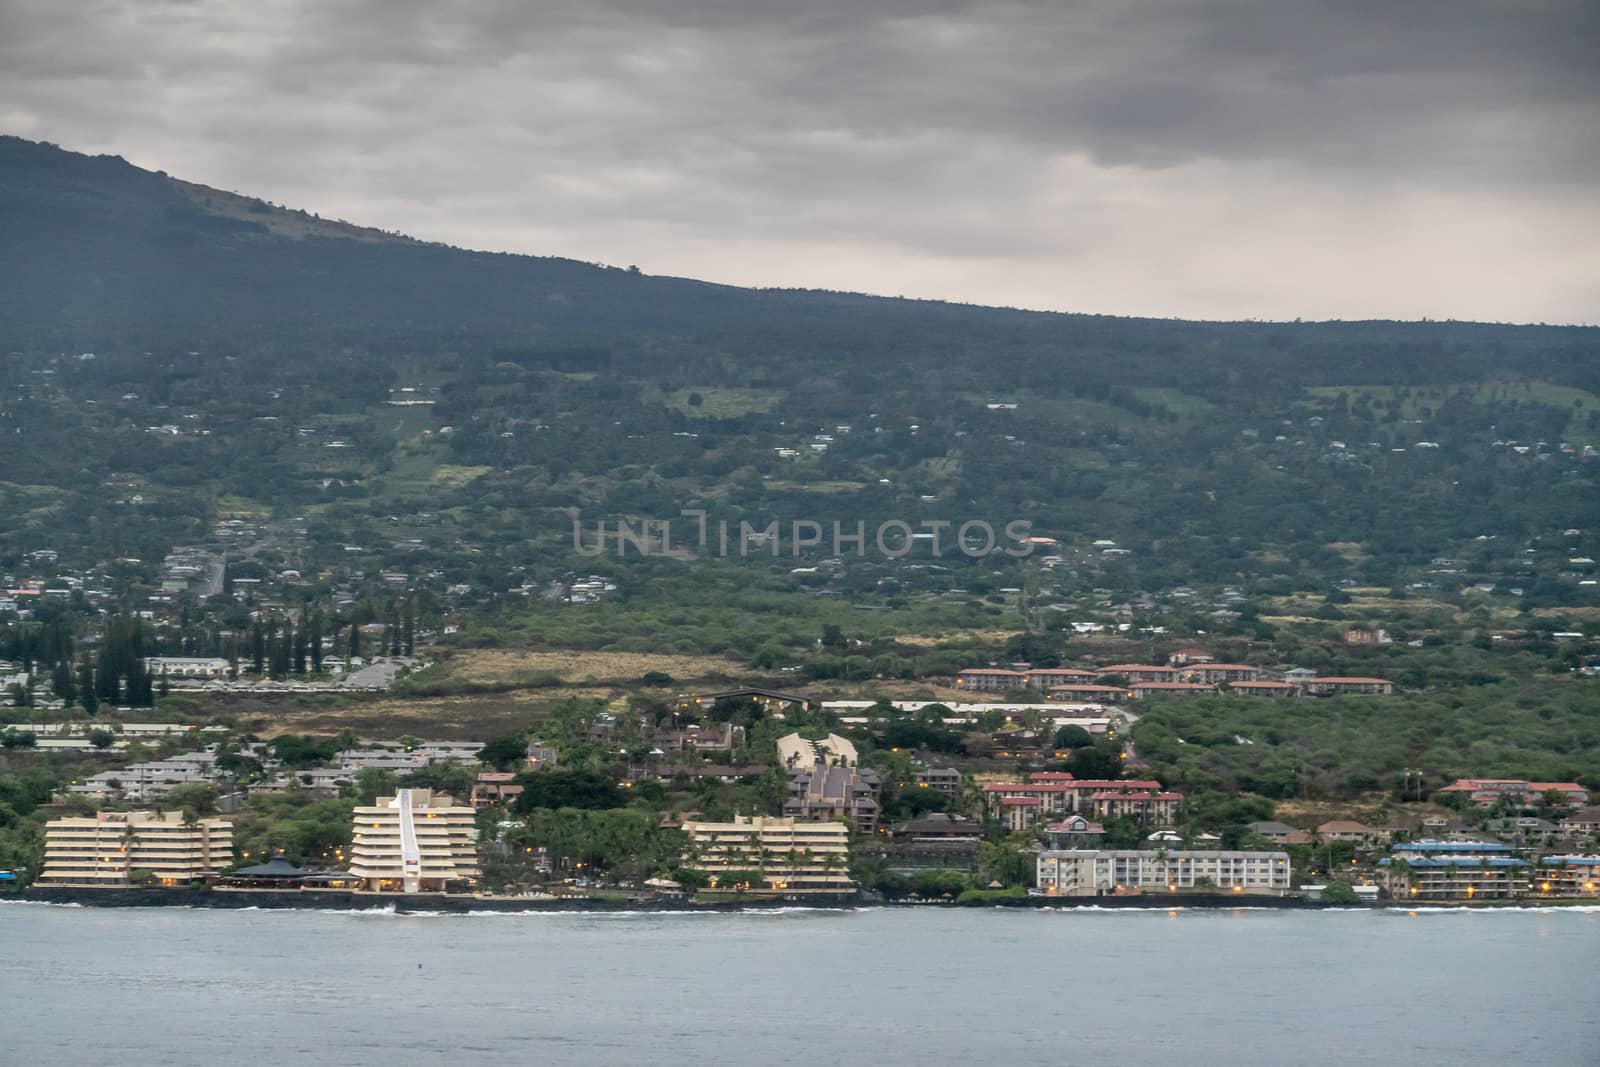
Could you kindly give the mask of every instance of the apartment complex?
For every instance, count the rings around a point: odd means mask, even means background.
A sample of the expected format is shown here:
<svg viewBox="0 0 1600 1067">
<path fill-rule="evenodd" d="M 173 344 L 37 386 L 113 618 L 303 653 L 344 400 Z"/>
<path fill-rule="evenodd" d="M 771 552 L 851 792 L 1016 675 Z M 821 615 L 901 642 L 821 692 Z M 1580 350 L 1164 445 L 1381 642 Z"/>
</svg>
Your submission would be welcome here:
<svg viewBox="0 0 1600 1067">
<path fill-rule="evenodd" d="M 478 874 L 476 849 L 477 835 L 474 809 L 428 789 L 400 789 L 393 797 L 379 797 L 374 805 L 354 808 L 350 872 L 362 880 L 363 889 L 380 892 L 442 892 L 449 883 L 475 880 Z"/>
<path fill-rule="evenodd" d="M 1037 861 L 1037 885 L 1048 895 L 1075 896 L 1099 896 L 1214 888 L 1221 892 L 1281 895 L 1290 888 L 1291 868 L 1287 852 L 1200 850 L 1050 850 L 1041 852 Z"/>
<path fill-rule="evenodd" d="M 172 886 L 213 878 L 233 862 L 232 823 L 215 817 L 187 823 L 179 812 L 132 811 L 128 812 L 101 812 L 92 816 L 55 819 L 46 825 L 45 868 L 35 883 L 42 886 L 76 885 L 122 887 L 129 885 L 131 871 L 146 871 L 161 884 Z"/>
<path fill-rule="evenodd" d="M 757 890 L 771 889 L 789 893 L 850 893 L 856 889 L 848 874 L 848 829 L 842 822 L 808 822 L 789 817 L 736 817 L 730 823 L 687 821 L 681 827 L 691 840 L 683 866 L 709 875 L 714 889 L 719 877 L 734 872 L 759 872 L 764 885 L 749 886 Z"/>
<path fill-rule="evenodd" d="M 880 782 L 876 772 L 847 766 L 828 766 L 820 762 L 789 771 L 790 796 L 784 805 L 784 814 L 806 821 L 817 821 L 841 818 L 848 820 L 853 831 L 859 835 L 870 836 L 877 831 L 880 809 L 878 798 Z"/>
<path fill-rule="evenodd" d="M 1458 780 L 1439 791 L 1444 794 L 1463 795 L 1475 806 L 1490 806 L 1503 798 L 1517 804 L 1537 805 L 1544 802 L 1547 795 L 1560 794 L 1564 805 L 1581 808 L 1588 803 L 1589 795 L 1580 784 L 1572 782 L 1534 782 L 1510 779 L 1484 779 L 1472 778 Z"/>
<path fill-rule="evenodd" d="M 1394 847 L 1391 858 L 1379 861 L 1386 871 L 1388 891 L 1393 898 L 1420 900 L 1501 899 L 1525 895 L 1528 890 L 1532 865 L 1527 861 L 1516 857 L 1510 845 L 1494 842 L 1420 840 Z"/>
<path fill-rule="evenodd" d="M 1065 772 L 1037 772 L 1021 783 L 990 783 L 983 786 L 985 803 L 989 813 L 1012 832 L 1029 830 L 1046 818 L 1080 813 L 1097 818 L 1131 817 L 1148 826 L 1168 826 L 1175 823 L 1183 800 L 1183 793 L 1165 790 L 1156 780 L 1080 780 Z"/>
</svg>

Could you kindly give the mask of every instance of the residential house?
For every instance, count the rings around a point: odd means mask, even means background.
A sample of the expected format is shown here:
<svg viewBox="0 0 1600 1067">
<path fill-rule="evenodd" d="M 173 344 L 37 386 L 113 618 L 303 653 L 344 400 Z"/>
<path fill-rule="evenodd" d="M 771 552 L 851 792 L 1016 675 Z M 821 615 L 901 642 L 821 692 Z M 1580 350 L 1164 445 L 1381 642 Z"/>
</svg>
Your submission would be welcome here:
<svg viewBox="0 0 1600 1067">
<path fill-rule="evenodd" d="M 1252 834 L 1278 844 L 1288 843 L 1290 838 L 1299 833 L 1304 833 L 1284 823 L 1275 821 L 1259 821 L 1248 824 L 1248 828 Z"/>
<path fill-rule="evenodd" d="M 514 802 L 524 791 L 524 786 L 516 782 L 518 775 L 513 772 L 482 772 L 476 777 L 471 794 L 471 803 L 474 809 L 480 810 L 498 806 L 506 806 Z"/>
<path fill-rule="evenodd" d="M 1215 656 L 1206 650 L 1197 648 L 1181 648 L 1170 654 L 1167 659 L 1168 666 L 1176 668 L 1199 664 L 1206 664 L 1214 662 Z"/>
<path fill-rule="evenodd" d="M 1580 837 L 1592 835 L 1600 835 L 1600 807 L 1588 807 L 1561 820 L 1560 826 L 1562 834 L 1569 837 Z"/>
<path fill-rule="evenodd" d="M 1320 824 L 1317 828 L 1317 834 L 1323 842 L 1350 842 L 1362 846 L 1370 846 L 1386 840 L 1387 836 L 1384 831 L 1350 820 L 1333 820 Z"/>
<path fill-rule="evenodd" d="M 1044 831 L 1048 849 L 1067 850 L 1097 847 L 1102 842 L 1105 832 L 1102 824 L 1091 821 L 1084 816 L 1075 814 L 1068 816 L 1059 822 L 1045 827 Z"/>
</svg>

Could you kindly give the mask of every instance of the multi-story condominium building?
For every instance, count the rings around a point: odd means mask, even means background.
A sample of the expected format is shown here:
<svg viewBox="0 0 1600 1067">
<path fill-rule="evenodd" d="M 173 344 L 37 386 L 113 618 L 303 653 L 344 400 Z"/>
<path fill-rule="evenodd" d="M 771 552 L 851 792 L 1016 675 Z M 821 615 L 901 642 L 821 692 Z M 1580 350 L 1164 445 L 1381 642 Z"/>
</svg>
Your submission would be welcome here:
<svg viewBox="0 0 1600 1067">
<path fill-rule="evenodd" d="M 775 890 L 793 894 L 816 893 L 850 893 L 856 888 L 848 873 L 848 828 L 838 821 L 810 822 L 788 817 L 735 817 L 731 823 L 688 821 L 681 826 L 691 841 L 683 866 L 709 875 L 715 889 L 718 877 L 740 872 L 758 872 L 764 884 L 748 886 L 755 890 Z"/>
<path fill-rule="evenodd" d="M 1224 892 L 1282 895 L 1290 888 L 1291 868 L 1287 852 L 1199 850 L 1046 850 L 1037 859 L 1037 884 L 1047 895 L 1090 896 L 1212 888 Z"/>
<path fill-rule="evenodd" d="M 1048 691 L 1048 699 L 1066 702 L 1117 702 L 1127 698 L 1128 691 L 1120 687 L 1081 683 L 1052 685 Z"/>
<path fill-rule="evenodd" d="M 1534 782 L 1510 779 L 1482 779 L 1473 778 L 1458 780 L 1440 790 L 1441 793 L 1463 795 L 1472 803 L 1479 806 L 1489 806 L 1504 798 L 1518 804 L 1542 804 L 1548 794 L 1559 793 L 1565 805 L 1580 808 L 1588 803 L 1588 793 L 1580 784 L 1571 782 Z"/>
<path fill-rule="evenodd" d="M 475 880 L 478 874 L 476 847 L 477 837 L 474 809 L 428 789 L 400 789 L 393 797 L 379 797 L 374 805 L 354 808 L 350 869 L 368 891 L 443 892 L 449 883 Z"/>
<path fill-rule="evenodd" d="M 1129 689 L 1130 696 L 1135 699 L 1142 699 L 1152 696 L 1214 695 L 1216 691 L 1214 686 L 1199 683 L 1177 682 L 1141 682 L 1132 684 Z"/>
<path fill-rule="evenodd" d="M 784 805 L 784 814 L 809 821 L 843 818 L 849 820 L 851 828 L 857 835 L 870 836 L 877 830 L 880 807 L 877 799 L 880 783 L 876 773 L 845 766 L 829 766 L 819 761 L 809 766 L 789 771 L 790 796 Z"/>
<path fill-rule="evenodd" d="M 213 745 L 202 751 L 179 754 L 166 759 L 135 764 L 119 770 L 100 772 L 68 787 L 68 791 L 100 799 L 115 798 L 130 801 L 144 801 L 159 798 L 178 786 L 194 784 L 213 784 L 219 777 L 216 768 L 217 747 Z M 250 748 L 249 752 L 258 753 L 260 748 Z"/>
<path fill-rule="evenodd" d="M 148 673 L 154 677 L 226 678 L 229 674 L 231 665 L 227 659 L 219 658 L 177 657 L 147 657 L 145 661 Z"/>
<path fill-rule="evenodd" d="M 1279 697 L 1296 696 L 1300 691 L 1299 687 L 1288 682 L 1264 680 L 1230 682 L 1230 691 L 1238 694 Z"/>
<path fill-rule="evenodd" d="M 1205 663 L 1185 667 L 1182 671 L 1183 678 L 1188 681 L 1212 685 L 1224 683 L 1249 682 L 1257 681 L 1260 676 L 1260 669 L 1254 666 L 1238 664 Z"/>
<path fill-rule="evenodd" d="M 1065 772 L 1038 772 L 1025 783 L 990 783 L 983 786 L 986 808 L 1012 832 L 1032 829 L 1042 819 L 1076 813 L 1105 818 L 1130 816 L 1149 826 L 1166 826 L 1175 823 L 1184 794 L 1165 790 L 1156 780 L 1080 780 Z"/>
<path fill-rule="evenodd" d="M 1033 668 L 1024 672 L 1029 687 L 1047 691 L 1058 686 L 1068 686 L 1093 683 L 1098 675 L 1094 671 L 1066 668 Z"/>
<path fill-rule="evenodd" d="M 1181 672 L 1178 668 L 1156 665 L 1132 664 L 1113 664 L 1098 668 L 1095 673 L 1102 678 L 1114 675 L 1122 677 L 1130 684 L 1141 683 L 1173 683 L 1181 681 Z"/>
<path fill-rule="evenodd" d="M 949 767 L 926 767 L 914 772 L 914 782 L 917 787 L 931 789 L 952 796 L 959 794 L 962 782 L 961 774 L 957 769 Z"/>
<path fill-rule="evenodd" d="M 1378 861 L 1386 870 L 1386 883 L 1390 895 L 1398 899 L 1431 900 L 1490 899 L 1523 896 L 1528 889 L 1531 864 L 1516 857 L 1511 846 L 1498 842 L 1443 841 L 1426 839 L 1395 846 L 1390 858 Z"/>
<path fill-rule="evenodd" d="M 956 682 L 957 688 L 970 691 L 985 692 L 1001 692 L 1028 687 L 1029 681 L 1028 672 L 996 668 L 971 668 L 958 671 Z"/>
<path fill-rule="evenodd" d="M 1530 892 L 1535 895 L 1560 898 L 1593 897 L 1600 893 L 1600 855 L 1554 855 L 1543 858 L 1531 876 Z"/>
<path fill-rule="evenodd" d="M 231 823 L 216 817 L 187 822 L 179 812 L 132 811 L 128 812 L 101 812 L 92 816 L 55 819 L 47 824 L 44 870 L 36 885 L 128 886 L 132 871 L 146 871 L 163 885 L 179 885 L 215 877 L 233 862 Z"/>
<path fill-rule="evenodd" d="M 1358 677 L 1318 677 L 1305 682 L 1304 687 L 1309 694 L 1322 696 L 1335 695 L 1388 695 L 1393 693 L 1393 684 L 1388 680 L 1378 678 Z"/>
</svg>

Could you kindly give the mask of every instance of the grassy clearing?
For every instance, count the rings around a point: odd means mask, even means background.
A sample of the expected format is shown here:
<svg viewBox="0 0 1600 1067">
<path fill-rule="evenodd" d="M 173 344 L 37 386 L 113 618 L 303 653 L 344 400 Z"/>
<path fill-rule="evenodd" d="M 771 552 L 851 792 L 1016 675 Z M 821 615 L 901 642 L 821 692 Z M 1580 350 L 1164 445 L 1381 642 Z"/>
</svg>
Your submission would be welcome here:
<svg viewBox="0 0 1600 1067">
<path fill-rule="evenodd" d="M 690 417 L 709 418 L 723 418 L 770 411 L 782 398 L 777 392 L 727 387 L 729 388 L 707 386 L 662 393 L 659 400 L 662 404 Z M 702 400 L 699 406 L 691 405 L 689 399 L 692 394 L 698 394 Z"/>
<path fill-rule="evenodd" d="M 446 488 L 458 488 L 470 483 L 490 471 L 490 467 L 480 466 L 441 465 L 435 469 L 432 475 L 433 484 Z"/>
<path fill-rule="evenodd" d="M 543 673 L 557 675 L 568 683 L 619 684 L 635 685 L 646 672 L 664 672 L 679 681 L 738 677 L 749 669 L 736 661 L 718 656 L 578 650 L 524 651 L 468 649 L 455 653 L 448 663 L 448 675 L 476 683 L 501 684 Z"/>
</svg>

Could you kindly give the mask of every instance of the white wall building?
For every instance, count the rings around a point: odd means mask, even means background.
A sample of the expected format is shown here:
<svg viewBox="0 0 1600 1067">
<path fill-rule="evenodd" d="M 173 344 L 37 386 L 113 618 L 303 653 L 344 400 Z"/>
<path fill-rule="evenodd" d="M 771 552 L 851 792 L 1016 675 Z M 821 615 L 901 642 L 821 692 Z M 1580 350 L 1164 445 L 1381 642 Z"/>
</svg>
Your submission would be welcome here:
<svg viewBox="0 0 1600 1067">
<path fill-rule="evenodd" d="M 1092 896 L 1214 888 L 1219 892 L 1282 894 L 1290 888 L 1291 866 L 1287 852 L 1200 850 L 1061 850 L 1040 852 L 1037 862 L 1037 884 L 1047 895 Z"/>
</svg>

